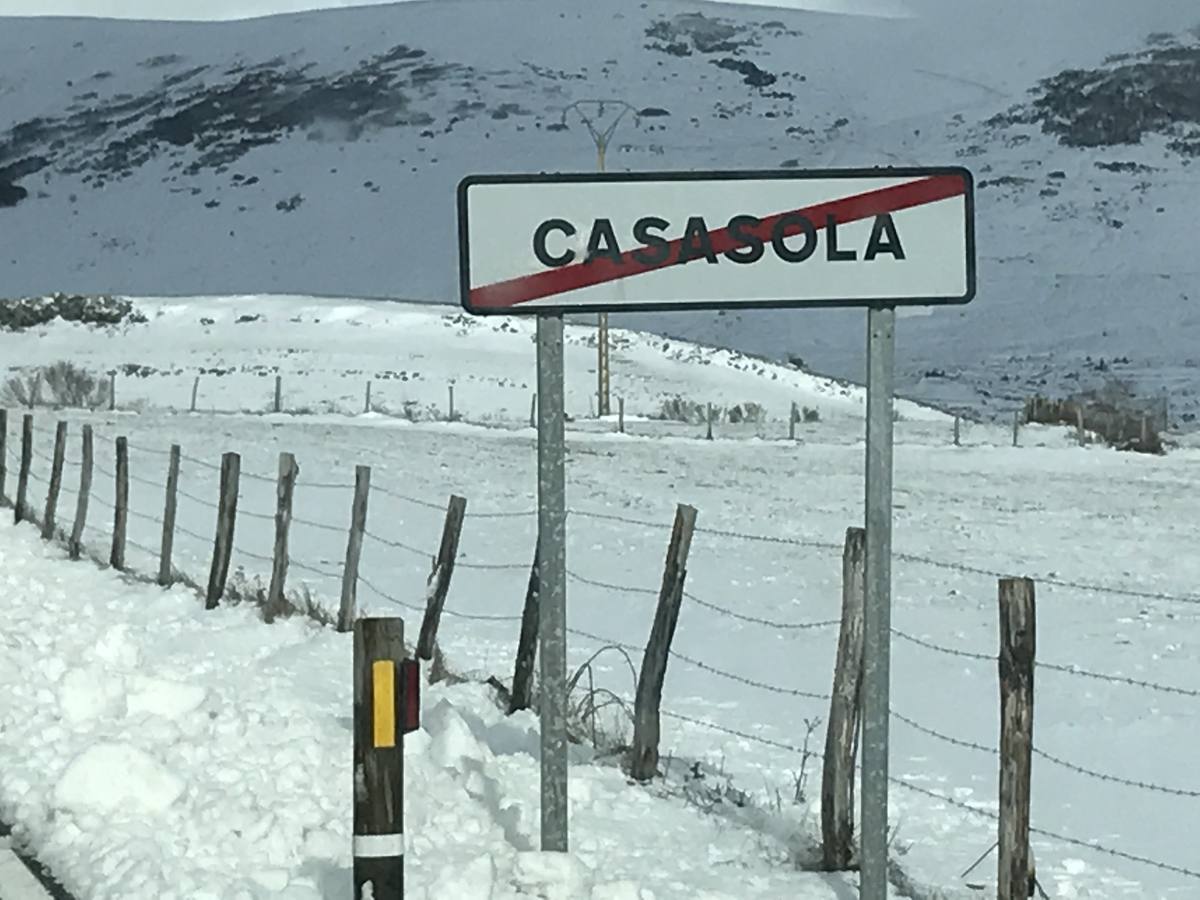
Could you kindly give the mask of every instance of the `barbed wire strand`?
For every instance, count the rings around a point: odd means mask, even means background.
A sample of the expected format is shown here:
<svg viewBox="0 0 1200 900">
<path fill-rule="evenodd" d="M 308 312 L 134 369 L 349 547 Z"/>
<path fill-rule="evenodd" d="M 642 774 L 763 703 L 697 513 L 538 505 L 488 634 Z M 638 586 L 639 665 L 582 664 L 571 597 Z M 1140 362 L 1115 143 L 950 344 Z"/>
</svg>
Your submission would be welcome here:
<svg viewBox="0 0 1200 900">
<path fill-rule="evenodd" d="M 1135 687 L 1146 690 L 1189 697 L 1200 698 L 1200 690 L 1186 688 L 1125 676 L 1108 674 L 1085 669 L 1075 666 L 1035 661 L 1035 668 L 1089 679 Z M 892 628 L 893 635 L 913 644 L 942 654 L 979 661 L 994 663 L 998 661 L 996 656 L 948 647 L 912 635 L 897 629 Z"/>
<path fill-rule="evenodd" d="M 1092 841 L 1087 841 L 1032 826 L 1031 832 L 1043 838 L 1092 851 L 1191 878 L 1200 879 L 1200 871 L 1109 848 Z M 674 719 L 763 745 L 802 755 L 805 751 L 798 746 L 748 733 L 665 709 L 661 711 L 664 717 Z M 980 808 L 929 789 L 921 787 L 896 776 L 889 776 L 888 782 L 899 788 L 931 798 L 975 815 L 999 822 L 999 815 L 989 810 Z"/>
<path fill-rule="evenodd" d="M 1200 791 L 1175 788 L 1155 783 L 1126 778 L 1094 770 L 1041 750 L 1034 745 L 1032 753 L 1052 764 L 1090 778 L 1102 781 L 1140 789 L 1147 791 L 1189 798 L 1200 798 Z M 1001 753 L 997 748 L 953 737 L 926 726 L 892 709 L 890 713 L 892 717 L 913 729 L 935 739 L 948 744 L 998 757 Z"/>
</svg>

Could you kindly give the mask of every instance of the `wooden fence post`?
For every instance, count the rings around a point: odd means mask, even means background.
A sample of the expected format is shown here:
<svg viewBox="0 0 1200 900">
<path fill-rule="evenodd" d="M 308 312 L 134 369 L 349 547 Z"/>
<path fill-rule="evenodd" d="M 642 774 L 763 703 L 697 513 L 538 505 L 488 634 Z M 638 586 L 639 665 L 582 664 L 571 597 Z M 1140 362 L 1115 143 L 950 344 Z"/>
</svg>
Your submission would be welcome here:
<svg viewBox="0 0 1200 900">
<path fill-rule="evenodd" d="M 82 553 L 82 539 L 86 521 L 93 475 L 94 456 L 93 429 L 90 424 L 85 424 L 82 431 L 81 470 L 75 515 L 68 550 L 71 559 L 78 560 Z"/>
<path fill-rule="evenodd" d="M 225 452 L 222 457 L 217 521 L 213 555 L 206 595 L 206 610 L 216 609 L 224 593 L 233 549 L 240 476 L 240 455 L 233 452 Z"/>
<path fill-rule="evenodd" d="M 353 623 L 353 866 L 354 900 L 400 900 L 403 896 L 404 852 L 403 817 L 403 733 L 414 728 L 419 700 L 409 688 L 411 672 L 405 658 L 403 619 L 397 618 L 365 618 Z"/>
<path fill-rule="evenodd" d="M 1019 447 L 1019 436 L 1021 421 L 1021 416 L 1019 411 L 1015 412 L 1014 411 L 1012 431 L 1012 447 Z"/>
<path fill-rule="evenodd" d="M 454 391 L 454 385 L 449 383 L 448 388 L 449 399 L 448 400 L 448 421 L 454 422 L 456 418 L 455 412 Z"/>
<path fill-rule="evenodd" d="M 1146 449 L 1149 445 L 1150 441 L 1149 434 L 1150 430 L 1149 425 L 1149 416 L 1144 414 L 1141 419 L 1140 434 L 1140 442 L 1143 449 Z"/>
<path fill-rule="evenodd" d="M 342 585 L 340 605 L 337 628 L 339 632 L 347 632 L 352 629 L 356 615 L 356 601 L 359 564 L 366 525 L 371 470 L 369 466 L 358 465 L 355 471 L 355 488 L 352 506 L 352 513 Z"/>
<path fill-rule="evenodd" d="M 821 801 L 822 847 L 823 868 L 828 871 L 844 871 L 850 867 L 853 852 L 855 759 L 861 722 L 861 703 L 863 671 L 865 581 L 865 529 L 853 527 L 847 529 L 843 555 L 841 628 L 837 652 L 829 722 L 826 733 Z"/>
<path fill-rule="evenodd" d="M 637 780 L 649 780 L 656 776 L 659 753 L 661 696 L 665 678 L 667 662 L 681 607 L 686 576 L 686 566 L 697 514 L 695 507 L 681 504 L 677 508 L 670 544 L 668 550 L 655 618 L 644 656 L 636 691 L 633 745 L 630 766 L 630 775 Z"/>
<path fill-rule="evenodd" d="M 1076 419 L 1077 441 L 1080 446 L 1084 446 L 1086 442 L 1085 439 L 1084 416 L 1082 407 L 1076 407 Z"/>
<path fill-rule="evenodd" d="M 195 412 L 197 407 L 198 390 L 200 381 L 200 376 L 196 375 L 194 378 L 191 394 L 190 408 L 190 412 Z"/>
<path fill-rule="evenodd" d="M 790 405 L 789 422 L 789 440 L 794 441 L 796 437 L 796 429 L 799 413 L 796 402 L 794 401 Z"/>
<path fill-rule="evenodd" d="M 276 374 L 275 379 L 273 410 L 276 414 L 282 412 L 282 375 Z"/>
<path fill-rule="evenodd" d="M 14 511 L 14 522 L 18 524 L 25 519 L 28 513 L 27 502 L 28 489 L 32 458 L 33 436 L 33 415 L 26 412 L 23 416 L 22 427 L 22 439 L 20 467 L 18 477 L 18 485 Z"/>
<path fill-rule="evenodd" d="M 160 558 L 157 584 L 166 587 L 173 583 L 173 544 L 177 511 L 177 497 L 180 472 L 181 446 L 174 443 L 170 449 L 165 493 L 164 512 L 160 548 Z"/>
<path fill-rule="evenodd" d="M 116 407 L 116 370 L 110 373 L 110 386 L 109 411 L 115 411 Z"/>
<path fill-rule="evenodd" d="M 123 570 L 125 566 L 126 535 L 128 516 L 129 477 L 128 460 L 128 445 L 126 437 L 121 436 L 116 439 L 116 456 L 114 522 L 110 560 L 110 565 L 117 570 Z"/>
<path fill-rule="evenodd" d="M 510 714 L 530 707 L 532 700 L 532 691 L 539 627 L 539 596 L 540 582 L 538 556 L 536 551 L 529 578 L 523 611 L 509 710 Z"/>
<path fill-rule="evenodd" d="M 0 409 L 0 503 L 2 503 L 6 495 L 7 461 L 8 413 L 7 409 Z"/>
<path fill-rule="evenodd" d="M 456 559 L 467 503 L 466 499 L 453 494 L 449 502 L 439 549 L 429 581 L 432 586 L 430 591 L 417 645 L 417 656 L 428 661 L 433 659 L 440 619 L 448 593 Z"/>
<path fill-rule="evenodd" d="M 713 438 L 714 410 L 713 406 L 711 403 L 707 405 L 707 430 L 706 439 L 711 441 Z"/>
<path fill-rule="evenodd" d="M 961 447 L 961 417 L 956 414 L 954 418 L 953 437 L 953 443 L 955 447 Z"/>
<path fill-rule="evenodd" d="M 1029 846 L 1034 679 L 1036 644 L 1036 618 L 1034 582 L 1026 578 L 1004 578 L 999 581 L 1000 637 L 999 673 L 1001 700 L 1001 730 L 999 796 L 999 849 L 998 900 L 1026 900 L 1032 893 L 1034 875 Z"/>
<path fill-rule="evenodd" d="M 535 393 L 531 397 L 530 418 L 530 428 L 537 428 L 537 394 Z"/>
<path fill-rule="evenodd" d="M 275 516 L 275 536 L 273 554 L 272 573 L 268 593 L 267 608 L 269 618 L 282 608 L 285 595 L 285 585 L 289 560 L 288 540 L 292 513 L 294 489 L 299 470 L 294 455 L 287 452 L 281 452 L 279 456 L 277 491 L 277 508 Z"/>
<path fill-rule="evenodd" d="M 365 397 L 364 410 L 364 414 L 369 414 L 372 410 L 372 381 L 368 380 L 366 383 Z"/>
<path fill-rule="evenodd" d="M 618 398 L 618 433 L 625 434 L 625 399 L 623 396 Z"/>
<path fill-rule="evenodd" d="M 49 541 L 54 537 L 58 498 L 61 491 L 63 468 L 65 461 L 67 434 L 67 421 L 59 421 L 56 426 L 55 441 L 53 453 L 51 471 L 41 532 L 43 539 Z"/>
</svg>

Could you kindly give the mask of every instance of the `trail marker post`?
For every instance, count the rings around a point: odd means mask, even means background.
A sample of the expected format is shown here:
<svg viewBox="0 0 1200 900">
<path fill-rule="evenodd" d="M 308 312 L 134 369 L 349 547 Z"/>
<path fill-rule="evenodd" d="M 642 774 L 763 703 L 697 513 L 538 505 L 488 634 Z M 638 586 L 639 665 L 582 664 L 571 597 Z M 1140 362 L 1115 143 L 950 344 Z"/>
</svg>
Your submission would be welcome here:
<svg viewBox="0 0 1200 900">
<path fill-rule="evenodd" d="M 538 315 L 539 540 L 542 679 L 542 850 L 567 850 L 565 682 L 559 675 L 565 661 L 564 453 L 562 367 L 562 314 L 744 308 L 864 307 L 868 309 L 865 649 L 861 860 L 863 900 L 885 900 L 887 888 L 887 826 L 892 458 L 895 307 L 965 304 L 975 295 L 973 179 L 963 168 L 879 168 L 867 169 L 468 176 L 458 186 L 461 302 L 473 315 Z"/>
</svg>

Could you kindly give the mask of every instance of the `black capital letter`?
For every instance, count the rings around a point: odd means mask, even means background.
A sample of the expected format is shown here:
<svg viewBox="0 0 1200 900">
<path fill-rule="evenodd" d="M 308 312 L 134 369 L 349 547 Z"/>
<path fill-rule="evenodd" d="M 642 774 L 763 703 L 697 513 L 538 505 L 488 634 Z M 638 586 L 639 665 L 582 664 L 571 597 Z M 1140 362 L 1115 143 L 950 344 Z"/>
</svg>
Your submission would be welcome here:
<svg viewBox="0 0 1200 900">
<path fill-rule="evenodd" d="M 655 266 L 665 263 L 670 255 L 669 242 L 659 234 L 654 234 L 651 230 L 660 232 L 669 227 L 669 221 L 656 217 L 644 217 L 637 220 L 633 229 L 634 239 L 644 245 L 643 249 L 634 250 L 631 255 L 634 260 L 642 265 Z"/>
<path fill-rule="evenodd" d="M 615 264 L 621 264 L 623 261 L 617 240 L 610 220 L 606 218 L 595 219 L 588 242 L 586 263 L 590 263 L 599 257 L 605 257 Z"/>
<path fill-rule="evenodd" d="M 565 220 L 556 218 L 542 222 L 536 230 L 533 239 L 533 247 L 536 258 L 545 266 L 552 268 L 566 266 L 574 260 L 575 254 L 573 250 L 567 249 L 562 255 L 554 256 L 549 253 L 546 247 L 546 240 L 551 231 L 560 231 L 569 237 L 576 234 L 576 230 L 573 225 Z"/>
<path fill-rule="evenodd" d="M 813 223 L 804 215 L 793 212 L 781 216 L 776 222 L 772 230 L 772 245 L 777 256 L 783 261 L 790 263 L 798 263 L 803 262 L 812 256 L 817 247 L 817 235 Z M 802 233 L 804 237 L 804 244 L 799 250 L 791 250 L 784 244 L 789 231 Z"/>
<path fill-rule="evenodd" d="M 712 246 L 705 221 L 702 217 L 690 217 L 687 223 L 681 244 L 678 262 L 683 263 L 703 257 L 707 259 L 709 263 L 716 264 L 719 260 Z"/>
<path fill-rule="evenodd" d="M 726 252 L 725 257 L 733 262 L 741 264 L 748 264 L 756 262 L 764 256 L 765 249 L 763 240 L 752 230 L 758 228 L 761 224 L 761 220 L 753 216 L 747 215 L 737 215 L 730 219 L 727 227 L 729 235 L 737 244 L 737 248 Z"/>
<path fill-rule="evenodd" d="M 838 225 L 836 217 L 830 213 L 826 219 L 827 241 L 827 260 L 832 261 L 854 261 L 857 255 L 855 250 L 839 250 L 837 240 L 837 229 Z"/>
<path fill-rule="evenodd" d="M 885 213 L 875 217 L 873 227 L 864 257 L 864 261 L 871 261 L 880 253 L 891 253 L 896 260 L 902 260 L 906 258 L 897 230 L 890 214 Z"/>
</svg>

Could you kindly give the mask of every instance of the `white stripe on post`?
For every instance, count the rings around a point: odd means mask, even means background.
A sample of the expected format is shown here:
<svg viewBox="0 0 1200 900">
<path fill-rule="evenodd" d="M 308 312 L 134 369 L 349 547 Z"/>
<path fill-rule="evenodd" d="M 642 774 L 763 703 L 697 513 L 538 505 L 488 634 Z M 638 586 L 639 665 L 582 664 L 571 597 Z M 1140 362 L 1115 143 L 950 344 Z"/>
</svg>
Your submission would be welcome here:
<svg viewBox="0 0 1200 900">
<path fill-rule="evenodd" d="M 361 858 L 391 858 L 403 856 L 405 848 L 403 833 L 393 833 L 395 834 L 353 835 L 353 856 Z"/>
</svg>

